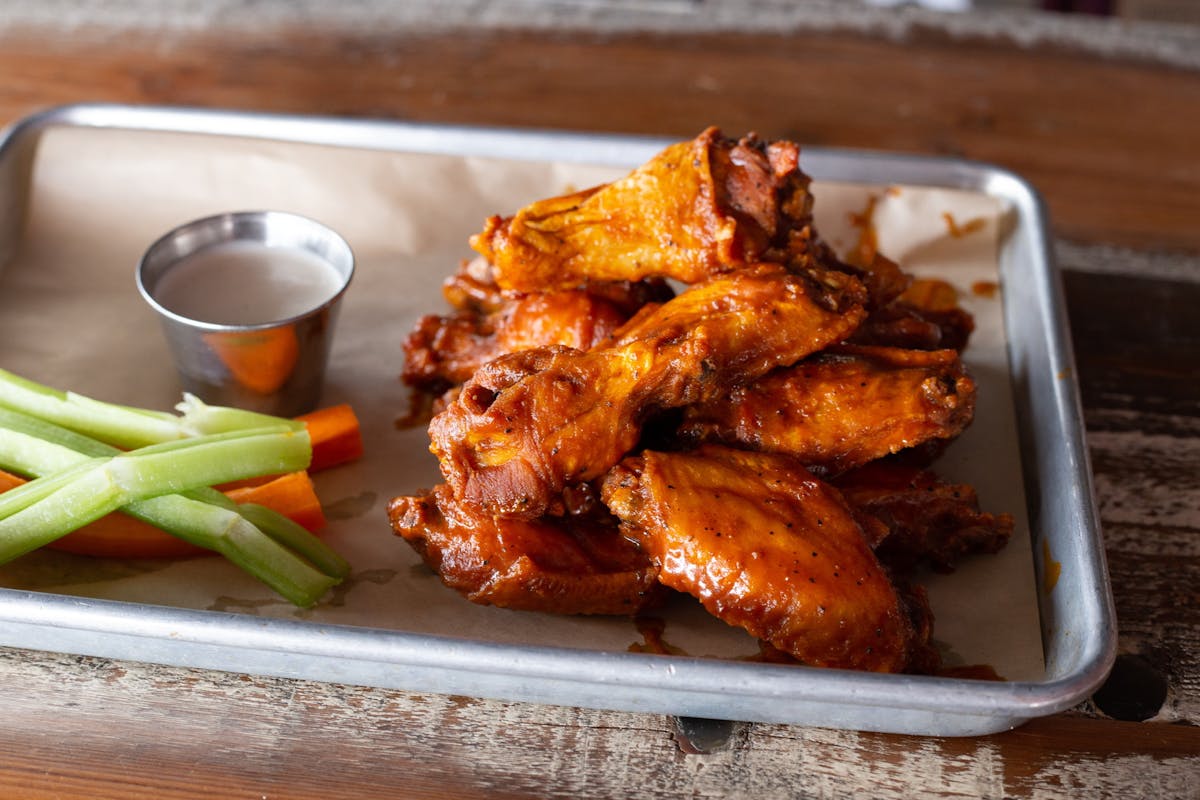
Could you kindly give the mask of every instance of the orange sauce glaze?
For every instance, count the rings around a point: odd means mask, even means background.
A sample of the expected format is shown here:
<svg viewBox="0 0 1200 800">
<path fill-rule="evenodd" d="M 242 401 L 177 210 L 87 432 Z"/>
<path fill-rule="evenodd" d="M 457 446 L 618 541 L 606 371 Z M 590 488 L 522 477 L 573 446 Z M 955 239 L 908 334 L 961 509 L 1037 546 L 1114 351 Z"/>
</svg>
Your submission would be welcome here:
<svg viewBox="0 0 1200 800">
<path fill-rule="evenodd" d="M 998 282 L 984 280 L 978 281 L 972 284 L 971 289 L 972 293 L 977 296 L 989 299 L 995 297 L 999 289 Z"/>
<path fill-rule="evenodd" d="M 648 616 L 636 616 L 634 620 L 635 627 L 644 640 L 640 643 L 635 642 L 629 646 L 628 651 L 661 655 L 687 655 L 684 651 L 667 643 L 664 637 L 666 622 L 660 618 Z"/>
<path fill-rule="evenodd" d="M 1054 589 L 1061 574 L 1062 563 L 1054 560 L 1051 555 L 1048 542 L 1044 539 L 1042 540 L 1043 570 L 1043 591 L 1048 594 Z"/>
<path fill-rule="evenodd" d="M 986 224 L 986 219 L 981 217 L 973 218 L 960 225 L 950 212 L 944 212 L 942 216 L 946 223 L 949 235 L 954 238 L 960 238 L 984 228 Z"/>
<path fill-rule="evenodd" d="M 879 198 L 876 194 L 868 195 L 866 207 L 860 212 L 850 212 L 850 224 L 859 230 L 859 238 L 856 247 L 848 256 L 848 261 L 858 266 L 872 265 L 878 252 L 878 239 L 874 221 L 875 211 Z"/>
</svg>

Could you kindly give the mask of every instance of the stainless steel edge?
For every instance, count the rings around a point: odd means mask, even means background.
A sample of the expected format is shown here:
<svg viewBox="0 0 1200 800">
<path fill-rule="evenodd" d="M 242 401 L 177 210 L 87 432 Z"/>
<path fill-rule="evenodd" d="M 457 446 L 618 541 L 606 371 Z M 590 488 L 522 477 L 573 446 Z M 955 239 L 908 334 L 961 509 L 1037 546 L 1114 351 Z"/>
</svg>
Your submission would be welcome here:
<svg viewBox="0 0 1200 800">
<path fill-rule="evenodd" d="M 1021 177 L 1002 169 L 988 168 L 984 190 L 1013 204 L 1025 220 L 1021 236 L 1010 236 L 1001 260 L 1006 322 L 1028 502 L 1034 539 L 1035 567 L 1041 586 L 1038 594 L 1048 672 L 1069 704 L 1087 697 L 1108 676 L 1117 652 L 1116 618 L 1094 488 L 1068 315 L 1059 271 L 1054 260 L 1044 202 L 1035 189 Z M 1048 558 L 1074 567 L 1046 584 Z M 1042 265 L 1040 270 L 1021 269 L 1028 262 Z M 1037 309 L 1032 315 L 1021 307 Z M 1037 326 L 1020 324 L 1034 320 Z"/>
<path fill-rule="evenodd" d="M 42 114 L 16 122 L 0 131 L 0 274 L 12 255 L 24 223 L 26 208 L 27 189 L 38 133 L 46 123 Z"/>
<path fill-rule="evenodd" d="M 136 106 L 113 104 L 79 104 L 51 108 L 33 116 L 20 125 L 28 132 L 57 125 L 219 135 L 366 149 L 393 150 L 401 147 L 412 152 L 447 155 L 470 153 L 515 160 L 539 160 L 552 151 L 559 160 L 624 166 L 651 156 L 669 139 L 658 137 L 638 137 L 622 135 L 476 127 L 362 118 L 351 119 L 240 111 L 221 111 L 184 107 Z"/>
<path fill-rule="evenodd" d="M 209 669 L 295 678 L 553 704 L 564 704 L 631 711 L 935 735 L 976 735 L 1007 729 L 1033 716 L 1017 685 L 1007 685 L 1014 696 L 1005 703 L 981 695 L 965 682 L 623 653 L 599 653 L 562 648 L 514 647 L 457 639 L 414 635 L 379 629 L 353 628 L 25 592 L 12 592 L 0 608 L 0 644 Z"/>
<path fill-rule="evenodd" d="M 515 647 L 376 629 L 338 626 L 0 589 L 0 644 L 185 666 L 442 693 L 695 716 L 947 736 L 981 735 L 1076 705 L 1104 679 L 1115 655 L 1115 618 L 1094 500 L 1064 303 L 1050 251 L 1044 207 L 1035 190 L 1018 176 L 990 165 L 966 161 L 813 147 L 803 150 L 804 168 L 817 179 L 940 186 L 987 192 L 1010 203 L 1016 218 L 1001 261 L 1012 364 L 1035 543 L 1045 540 L 1053 557 L 1074 567 L 1053 591 L 1039 593 L 1048 672 L 1046 681 L 994 683 L 933 677 L 884 675 L 625 653 L 600 653 L 563 648 Z M 91 104 L 52 108 L 0 132 L 0 211 L 22 203 L 27 164 L 41 131 L 56 125 L 238 136 L 347 147 L 532 159 L 552 155 L 557 160 L 631 166 L 653 155 L 668 139 L 309 117 L 195 109 Z M 18 231 L 0 214 L 0 254 Z M 1053 414 L 1032 407 L 1041 398 L 1049 398 Z M 1038 326 L 1027 325 L 1029 308 L 1037 309 Z"/>
</svg>

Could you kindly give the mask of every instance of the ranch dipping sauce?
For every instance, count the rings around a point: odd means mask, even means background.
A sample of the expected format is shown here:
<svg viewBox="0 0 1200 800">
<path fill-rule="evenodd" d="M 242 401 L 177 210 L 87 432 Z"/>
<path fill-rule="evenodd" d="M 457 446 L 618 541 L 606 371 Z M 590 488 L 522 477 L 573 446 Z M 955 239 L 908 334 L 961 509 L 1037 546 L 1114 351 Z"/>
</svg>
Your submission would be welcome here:
<svg viewBox="0 0 1200 800">
<path fill-rule="evenodd" d="M 251 326 L 290 319 L 318 307 L 335 296 L 346 281 L 329 262 L 311 251 L 292 247 L 269 246 L 262 242 L 233 240 L 210 245 L 183 258 L 162 275 L 153 290 L 154 299 L 171 312 L 195 321 L 223 325 Z"/>
<path fill-rule="evenodd" d="M 342 300 L 355 272 L 354 254 L 344 238 L 320 222 L 288 212 L 266 210 L 233 212 L 196 219 L 169 231 L 151 244 L 138 263 L 135 275 L 138 290 L 156 315 L 182 389 L 213 405 L 233 406 L 289 418 L 313 410 L 319 403 L 335 325 Z"/>
</svg>

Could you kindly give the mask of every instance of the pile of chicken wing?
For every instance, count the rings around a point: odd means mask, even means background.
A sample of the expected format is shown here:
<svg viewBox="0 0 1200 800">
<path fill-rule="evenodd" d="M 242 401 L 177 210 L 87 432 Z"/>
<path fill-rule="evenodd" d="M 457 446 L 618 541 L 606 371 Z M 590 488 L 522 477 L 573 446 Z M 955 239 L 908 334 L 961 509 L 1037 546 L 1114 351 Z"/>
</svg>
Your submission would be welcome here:
<svg viewBox="0 0 1200 800">
<path fill-rule="evenodd" d="M 643 614 L 673 591 L 691 594 L 712 614 L 806 665 L 891 672 L 933 672 L 940 662 L 931 641 L 932 615 L 922 589 L 909 583 L 918 566 L 950 571 L 962 556 L 998 551 L 1012 534 L 1011 516 L 981 512 L 973 489 L 941 480 L 929 465 L 973 419 L 976 387 L 960 358 L 974 323 L 956 304 L 933 303 L 896 264 L 877 254 L 853 264 L 838 259 L 813 228 L 813 197 L 794 142 L 729 138 L 711 128 L 693 140 L 672 145 L 622 180 L 533 203 L 509 217 L 492 217 L 470 243 L 479 255 L 446 281 L 444 294 L 454 311 L 421 319 L 405 341 L 404 382 L 435 399 L 428 433 L 445 482 L 419 494 L 393 498 L 388 508 L 390 523 L 447 585 L 475 603 L 566 614 Z"/>
</svg>

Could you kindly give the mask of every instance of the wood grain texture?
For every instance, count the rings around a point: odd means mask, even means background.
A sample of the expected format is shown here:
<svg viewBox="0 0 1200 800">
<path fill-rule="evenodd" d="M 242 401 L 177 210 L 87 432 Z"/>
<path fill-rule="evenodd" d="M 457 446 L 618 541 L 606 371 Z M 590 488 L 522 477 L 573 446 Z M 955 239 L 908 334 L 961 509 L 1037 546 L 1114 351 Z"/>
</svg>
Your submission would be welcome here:
<svg viewBox="0 0 1200 800">
<path fill-rule="evenodd" d="M 438 798 L 713 797 L 1200 797 L 1200 485 L 1199 365 L 1200 207 L 1200 73 L 1040 46 L 1035 51 L 996 41 L 965 42 L 918 30 L 902 42 L 845 34 L 779 36 L 711 33 L 691 36 L 492 32 L 418 35 L 269 30 L 214 35 L 65 37 L 42 31 L 0 33 L 0 124 L 51 105 L 83 101 L 157 103 L 493 125 L 690 135 L 710 123 L 818 144 L 955 155 L 995 162 L 1025 175 L 1045 194 L 1056 226 L 1099 502 L 1129 679 L 1112 690 L 1146 703 L 1147 675 L 1162 678 L 1166 694 L 1145 723 L 1117 721 L 1095 701 L 1004 734 L 974 739 L 931 739 L 771 725 L 734 725 L 728 743 L 704 753 L 687 753 L 671 717 L 536 706 L 247 676 L 7 649 L 0 652 L 5 709 L 0 718 L 0 796 L 42 798 L 345 798 L 383 795 Z"/>
<path fill-rule="evenodd" d="M 958 156 L 996 163 L 1026 176 L 1046 197 L 1059 232 L 1070 239 L 1149 247 L 1200 250 L 1200 170 L 1194 144 L 1200 125 L 1200 73 L 1135 62 L 1105 61 L 1070 51 L 1022 50 L 995 41 L 966 42 L 919 30 L 901 43 L 846 35 L 780 36 L 735 34 L 598 36 L 581 33 L 464 32 L 410 36 L 264 30 L 210 37 L 124 35 L 118 47 L 98 36 L 82 40 L 10 35 L 0 42 L 0 69 L 7 85 L 0 95 L 0 119 L 11 120 L 43 106 L 84 100 L 174 104 L 505 126 L 653 133 L 689 137 L 712 123 L 736 133 L 751 129 L 809 144 Z"/>
<path fill-rule="evenodd" d="M 1146 667 L 1147 675 L 1138 684 L 1121 689 L 1127 694 L 1150 693 L 1149 680 L 1156 674 L 1165 677 L 1167 693 L 1154 719 L 1200 725 L 1200 505 L 1197 488 L 1200 462 L 1200 331 L 1195 312 L 1200 299 L 1200 262 L 1194 269 L 1169 278 L 1067 270 L 1064 274 L 1096 491 L 1117 612 L 1121 653 Z"/>
<path fill-rule="evenodd" d="M 975 739 L 935 739 L 772 725 L 742 725 L 726 749 L 690 756 L 677 747 L 669 717 L 496 702 L 121 663 L 106 660 L 8 650 L 0 653 L 0 669 L 8 700 L 0 748 L 0 794 L 6 797 L 173 798 L 321 798 L 337 800 L 383 795 L 429 798 L 619 798 L 694 797 L 818 798 L 859 796 L 909 798 L 935 792 L 958 797 L 1185 797 L 1195 788 L 1196 740 L 1189 729 L 1062 716 L 1034 722 L 1009 733 Z"/>
</svg>

